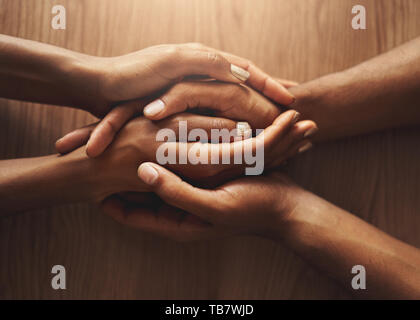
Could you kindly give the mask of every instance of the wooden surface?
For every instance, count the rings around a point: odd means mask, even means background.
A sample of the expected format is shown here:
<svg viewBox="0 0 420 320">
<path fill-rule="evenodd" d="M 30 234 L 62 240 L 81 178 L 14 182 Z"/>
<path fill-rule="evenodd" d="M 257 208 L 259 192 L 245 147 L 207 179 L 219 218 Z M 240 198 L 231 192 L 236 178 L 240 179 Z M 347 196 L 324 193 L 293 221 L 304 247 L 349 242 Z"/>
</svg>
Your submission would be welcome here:
<svg viewBox="0 0 420 320">
<path fill-rule="evenodd" d="M 304 81 L 351 66 L 420 35 L 420 1 L 414 0 L 356 0 L 248 0 L 244 1 L 164 0 L 157 1 L 65 0 L 58 1 L 16 0 L 0 0 L 0 33 L 41 41 L 94 55 L 118 55 L 156 44 L 198 41 L 249 58 L 271 74 L 299 81 Z M 241 237 L 210 243 L 179 244 L 120 226 L 99 212 L 93 205 L 77 204 L 22 214 L 0 219 L 0 298 L 72 299 L 79 298 L 134 298 L 138 299 L 195 298 L 269 299 L 348 298 L 347 292 L 282 246 L 262 239 Z M 320 146 L 291 163 L 291 174 L 299 183 L 336 204 L 353 212 L 387 232 L 413 245 L 420 246 L 420 166 L 419 129 L 402 129 L 342 141 Z M 55 139 L 72 129 L 93 121 L 92 117 L 80 111 L 0 99 L 0 159 L 52 154 Z M 356 4 L 364 4 L 367 10 L 367 30 L 357 32 L 351 28 L 351 7 Z M 50 27 L 52 4 L 63 4 L 67 10 L 67 30 L 54 30 Z M 63 264 L 67 271 L 67 291 L 51 290 L 51 266 Z"/>
</svg>

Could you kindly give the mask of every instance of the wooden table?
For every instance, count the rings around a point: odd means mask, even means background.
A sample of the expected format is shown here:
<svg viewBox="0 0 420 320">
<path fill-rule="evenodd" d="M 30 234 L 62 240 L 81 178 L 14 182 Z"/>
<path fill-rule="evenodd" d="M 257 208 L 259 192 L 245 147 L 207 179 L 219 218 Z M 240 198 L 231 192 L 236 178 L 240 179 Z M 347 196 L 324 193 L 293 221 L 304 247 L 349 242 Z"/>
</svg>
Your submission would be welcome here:
<svg viewBox="0 0 420 320">
<path fill-rule="evenodd" d="M 0 0 L 0 33 L 36 40 L 95 55 L 119 55 L 157 44 L 166 43 L 200 42 L 249 58 L 271 74 L 301 82 L 354 65 L 420 35 L 420 1 L 414 0 L 263 0 L 259 1 L 129 0 L 63 0 L 59 1 L 15 0 Z M 99 212 L 92 204 L 75 204 L 0 218 L 0 298 L 71 299 L 79 298 L 192 299 L 264 299 L 349 298 L 347 292 L 281 245 L 262 239 L 239 237 L 216 242 L 185 244 L 176 243 L 121 226 Z M 420 167 L 419 128 L 406 128 L 322 145 L 291 163 L 291 174 L 299 183 L 332 202 L 353 212 L 387 232 L 413 245 L 420 246 Z M 0 159 L 43 155 L 54 152 L 53 143 L 62 134 L 92 121 L 93 117 L 81 111 L 0 99 Z M 64 5 L 67 11 L 67 30 L 52 30 L 51 25 L 51 9 L 54 4 Z M 51 289 L 51 267 L 57 264 L 65 265 L 67 273 L 67 290 Z M 367 30 L 352 30 L 352 7 L 355 3 L 365 5 L 367 12 Z"/>
</svg>

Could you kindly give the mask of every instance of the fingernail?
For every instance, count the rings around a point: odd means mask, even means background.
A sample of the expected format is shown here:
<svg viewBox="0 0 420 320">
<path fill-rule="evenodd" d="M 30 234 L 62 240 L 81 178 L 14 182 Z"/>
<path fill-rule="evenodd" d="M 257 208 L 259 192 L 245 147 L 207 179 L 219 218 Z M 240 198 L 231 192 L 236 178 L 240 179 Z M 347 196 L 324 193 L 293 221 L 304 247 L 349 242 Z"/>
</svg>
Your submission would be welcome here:
<svg viewBox="0 0 420 320">
<path fill-rule="evenodd" d="M 305 138 L 306 138 L 313 136 L 316 132 L 317 133 L 319 129 L 317 127 L 313 127 L 311 128 L 305 132 L 304 137 Z"/>
<path fill-rule="evenodd" d="M 295 103 L 296 99 L 294 95 L 286 88 L 283 85 L 276 81 L 273 82 L 277 84 L 278 89 L 281 94 L 281 103 L 284 105 L 289 106 Z M 287 102 L 286 100 L 287 98 Z"/>
<path fill-rule="evenodd" d="M 157 180 L 159 175 L 155 168 L 153 168 L 153 166 L 149 164 L 141 164 L 138 170 L 138 175 L 142 180 L 144 182 L 149 185 L 153 185 L 156 181 Z"/>
<path fill-rule="evenodd" d="M 237 78 L 243 82 L 244 82 L 249 78 L 250 74 L 250 73 L 242 68 L 237 66 L 233 64 L 231 64 L 231 73 Z"/>
<path fill-rule="evenodd" d="M 154 116 L 161 112 L 164 108 L 165 106 L 164 102 L 161 99 L 157 99 L 146 106 L 143 111 L 144 115 L 149 116 Z"/>
<path fill-rule="evenodd" d="M 287 105 L 289 106 L 295 103 L 296 99 L 287 89 L 285 89 L 290 99 L 290 101 Z"/>
<path fill-rule="evenodd" d="M 313 145 L 311 142 L 307 142 L 307 143 L 298 149 L 298 153 L 302 153 L 310 149 Z"/>
<path fill-rule="evenodd" d="M 299 121 L 301 114 L 298 112 L 296 112 L 292 120 L 293 124 L 297 123 Z"/>
<path fill-rule="evenodd" d="M 252 134 L 252 130 L 248 122 L 237 122 L 236 129 L 236 133 L 237 137 L 242 137 L 246 139 L 250 137 Z"/>
</svg>

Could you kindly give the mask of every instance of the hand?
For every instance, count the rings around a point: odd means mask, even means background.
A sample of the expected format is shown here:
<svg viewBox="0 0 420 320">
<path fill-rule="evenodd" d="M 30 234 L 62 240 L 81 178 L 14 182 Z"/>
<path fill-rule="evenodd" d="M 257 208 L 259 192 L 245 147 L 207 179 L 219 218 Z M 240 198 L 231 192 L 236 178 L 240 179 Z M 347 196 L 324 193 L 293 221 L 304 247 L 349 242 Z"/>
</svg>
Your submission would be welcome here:
<svg viewBox="0 0 420 320">
<path fill-rule="evenodd" d="M 109 126 L 113 124 L 112 130 L 116 133 L 131 118 L 139 111 L 138 107 L 128 108 L 114 107 L 116 103 L 137 99 L 144 98 L 177 82 L 188 76 L 195 75 L 205 76 L 226 82 L 239 83 L 245 82 L 276 102 L 285 105 L 293 104 L 294 98 L 285 87 L 293 86 L 293 82 L 284 80 L 276 81 L 247 60 L 242 58 L 206 47 L 200 44 L 185 44 L 181 45 L 163 45 L 151 47 L 126 55 L 109 58 L 89 58 L 88 62 L 95 71 L 93 79 L 98 79 L 96 85 L 98 93 L 97 103 L 87 107 L 88 111 L 101 118 L 106 115 L 98 129 L 99 135 L 106 136 L 108 140 L 112 140 L 113 135 L 109 136 Z M 86 150 L 89 157 L 95 157 L 102 153 L 104 149 L 96 146 L 102 143 L 96 135 L 93 135 Z M 102 129 L 107 133 L 101 133 Z"/>
<path fill-rule="evenodd" d="M 118 222 L 126 226 L 175 240 L 181 242 L 216 239 L 226 237 L 237 233 L 234 231 L 216 227 L 194 215 L 188 213 L 178 208 L 168 205 L 153 193 L 124 193 L 110 196 L 102 201 L 100 205 L 103 212 L 111 217 Z"/>
<path fill-rule="evenodd" d="M 269 100 L 255 91 L 245 86 L 234 84 L 221 83 L 216 81 L 206 82 L 189 81 L 176 84 L 160 97 L 160 101 L 164 101 L 164 107 L 162 111 L 153 115 L 149 112 L 145 114 L 153 120 L 161 119 L 171 114 L 189 109 L 205 109 L 213 111 L 213 115 L 247 122 L 255 129 L 268 127 L 280 113 L 278 107 Z M 141 114 L 148 101 L 143 99 L 136 102 L 121 104 L 112 111 L 99 123 L 94 131 L 85 129 L 73 131 L 56 142 L 57 151 L 62 154 L 69 152 L 87 142 L 87 153 L 91 155 L 92 149 L 95 155 L 101 154 L 112 141 L 120 128 L 133 116 Z"/>
<path fill-rule="evenodd" d="M 226 235 L 234 233 L 253 234 L 268 236 L 278 231 L 281 225 L 292 213 L 306 195 L 305 191 L 296 185 L 285 175 L 277 170 L 260 177 L 242 178 L 231 181 L 215 189 L 209 190 L 197 188 L 182 180 L 172 172 L 154 163 L 143 163 L 139 168 L 138 173 L 143 182 L 149 185 L 152 191 L 167 204 L 160 212 L 169 220 L 172 212 L 185 212 L 184 215 L 192 215 L 208 223 L 208 228 L 216 235 L 222 234 Z M 160 228 L 158 218 L 153 219 L 150 212 L 142 209 L 124 209 L 121 202 L 118 207 L 111 210 L 106 205 L 105 210 L 120 222 L 133 227 L 154 232 L 159 234 L 177 238 L 179 229 L 174 225 L 168 223 Z M 147 223 L 144 227 L 143 224 L 147 219 Z M 172 218 L 176 220 L 176 214 Z"/>
<path fill-rule="evenodd" d="M 139 117 L 130 121 L 119 133 L 117 137 L 110 147 L 99 157 L 90 160 L 90 167 L 94 168 L 92 181 L 96 196 L 96 200 L 101 200 L 111 194 L 126 191 L 147 191 L 148 188 L 136 177 L 136 171 L 139 165 L 145 161 L 155 161 L 157 149 L 166 142 L 156 141 L 156 135 L 160 129 L 170 129 L 178 134 L 179 121 L 185 121 L 189 130 L 197 127 L 202 128 L 209 133 L 213 129 L 227 128 L 229 130 L 233 130 L 236 126 L 236 122 L 227 119 L 201 116 L 190 114 L 181 114 L 158 122 L 157 123 L 143 117 Z M 216 173 L 216 168 L 212 171 L 200 170 L 199 166 L 185 165 L 173 165 L 174 170 L 180 169 L 180 172 L 187 171 L 189 177 L 209 176 Z M 84 136 L 88 133 L 93 131 L 96 124 L 92 124 L 75 132 L 75 136 L 79 135 Z M 177 149 L 179 144 L 175 143 L 170 146 Z M 187 148 L 191 148 L 195 143 L 188 143 Z M 80 148 L 76 151 L 81 152 Z M 225 168 L 220 168 L 220 171 Z"/>
<path fill-rule="evenodd" d="M 107 101 L 113 103 L 147 96 L 172 84 L 188 76 L 203 76 L 226 82 L 239 83 L 245 82 L 268 97 L 281 104 L 288 105 L 293 102 L 293 96 L 284 88 L 295 83 L 284 80 L 285 86 L 280 81 L 276 81 L 261 70 L 245 59 L 198 44 L 189 43 L 180 45 L 162 45 L 150 47 L 136 52 L 121 56 L 109 58 L 99 58 L 105 72 L 102 82 L 103 94 Z"/>
<path fill-rule="evenodd" d="M 217 185 L 235 176 L 243 174 L 245 167 L 244 161 L 240 164 L 235 164 L 236 154 L 245 150 L 254 154 L 263 146 L 264 152 L 263 166 L 276 166 L 285 158 L 293 155 L 301 150 L 301 146 L 307 144 L 308 139 L 303 136 L 305 132 L 314 125 L 311 121 L 296 122 L 296 112 L 291 110 L 282 114 L 261 134 L 253 138 L 226 143 L 217 144 L 197 142 L 164 142 L 156 141 L 156 135 L 160 129 L 170 129 L 177 133 L 180 121 L 185 121 L 189 130 L 196 128 L 202 128 L 209 134 L 211 130 L 225 128 L 232 131 L 236 126 L 236 122 L 226 119 L 190 114 L 179 114 L 157 122 L 141 117 L 132 120 L 122 129 L 113 143 L 100 157 L 91 160 L 95 169 L 93 173 L 94 187 L 98 189 L 96 198 L 100 200 L 112 194 L 127 191 L 147 191 L 148 187 L 138 180 L 135 173 L 140 163 L 148 161 L 156 161 L 157 150 L 164 145 L 170 153 L 175 154 L 177 160 L 185 145 L 187 155 L 193 152 L 207 156 L 207 163 L 195 165 L 189 162 L 185 164 L 177 162 L 166 165 L 172 170 L 194 182 L 209 186 Z M 226 164 L 221 161 L 223 155 L 228 155 L 228 160 Z M 80 130 L 85 131 L 92 130 L 93 125 Z M 219 158 L 219 164 L 213 164 L 212 159 Z"/>
</svg>

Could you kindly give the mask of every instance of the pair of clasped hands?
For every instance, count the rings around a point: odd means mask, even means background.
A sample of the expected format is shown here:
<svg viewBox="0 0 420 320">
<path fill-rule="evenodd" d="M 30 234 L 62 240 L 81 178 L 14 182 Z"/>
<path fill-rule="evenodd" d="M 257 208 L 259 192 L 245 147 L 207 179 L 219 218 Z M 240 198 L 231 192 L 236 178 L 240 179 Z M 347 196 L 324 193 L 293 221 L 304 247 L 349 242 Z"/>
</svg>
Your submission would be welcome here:
<svg viewBox="0 0 420 320">
<path fill-rule="evenodd" d="M 95 182 L 94 199 L 99 202 L 104 212 L 125 225 L 179 240 L 192 240 L 218 237 L 233 234 L 261 234 L 269 232 L 281 217 L 290 213 L 296 204 L 288 200 L 291 193 L 298 189 L 288 178 L 279 171 L 279 166 L 287 159 L 311 147 L 310 137 L 317 131 L 316 123 L 309 120 L 300 121 L 299 114 L 290 107 L 295 99 L 287 89 L 298 84 L 291 81 L 274 79 L 245 59 L 198 44 L 182 44 L 151 47 L 131 54 L 114 58 L 100 58 L 107 72 L 97 77 L 100 98 L 85 109 L 101 119 L 99 122 L 73 131 L 57 141 L 56 146 L 58 153 L 85 152 L 91 160 L 93 174 L 99 177 Z M 156 164 L 156 151 L 163 142 L 156 141 L 156 134 L 161 129 L 168 128 L 177 133 L 180 121 L 187 121 L 188 131 L 199 127 L 210 134 L 212 129 L 236 129 L 238 123 L 247 122 L 252 129 L 264 129 L 263 133 L 225 143 L 205 145 L 205 143 L 180 141 L 171 144 L 176 151 L 182 143 L 200 152 L 200 148 L 210 147 L 209 157 L 220 156 L 222 151 L 227 149 L 231 159 L 230 164 L 171 164 L 164 167 Z M 234 164 L 235 148 L 256 150 L 260 145 L 264 146 L 265 172 L 259 176 L 244 176 L 245 165 Z"/>
</svg>

